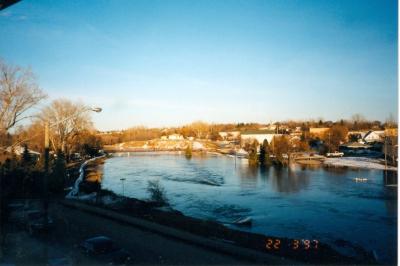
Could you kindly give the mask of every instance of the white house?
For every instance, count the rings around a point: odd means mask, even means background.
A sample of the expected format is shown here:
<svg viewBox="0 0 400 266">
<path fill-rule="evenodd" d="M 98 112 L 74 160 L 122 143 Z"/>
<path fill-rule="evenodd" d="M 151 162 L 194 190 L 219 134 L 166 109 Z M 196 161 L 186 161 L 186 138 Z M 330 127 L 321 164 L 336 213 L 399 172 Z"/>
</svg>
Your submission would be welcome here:
<svg viewBox="0 0 400 266">
<path fill-rule="evenodd" d="M 384 135 L 384 131 L 368 131 L 363 138 L 363 141 L 366 143 L 368 143 L 382 141 L 382 139 Z"/>
<path fill-rule="evenodd" d="M 168 136 L 168 139 L 171 140 L 182 140 L 184 139 L 183 135 L 179 134 L 172 134 Z"/>
<path fill-rule="evenodd" d="M 21 156 L 24 152 L 25 148 L 19 145 L 12 148 L 13 147 L 9 147 L 5 150 L 10 153 L 13 152 L 18 156 Z M 41 155 L 39 152 L 28 149 L 28 151 L 30 155 L 38 160 Z"/>
<path fill-rule="evenodd" d="M 254 130 L 250 131 L 245 131 L 241 133 L 241 141 L 243 142 L 247 142 L 257 140 L 257 142 L 261 144 L 266 140 L 269 142 L 270 144 L 275 136 L 280 136 L 283 134 L 275 134 L 275 131 L 273 130 Z"/>
</svg>

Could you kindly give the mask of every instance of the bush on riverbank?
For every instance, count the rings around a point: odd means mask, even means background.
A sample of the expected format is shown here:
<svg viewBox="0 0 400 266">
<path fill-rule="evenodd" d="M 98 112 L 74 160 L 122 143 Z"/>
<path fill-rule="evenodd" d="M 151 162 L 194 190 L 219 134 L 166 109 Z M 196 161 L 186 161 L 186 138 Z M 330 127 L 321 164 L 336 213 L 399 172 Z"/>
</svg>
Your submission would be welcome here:
<svg viewBox="0 0 400 266">
<path fill-rule="evenodd" d="M 190 144 L 189 143 L 185 151 L 185 156 L 187 159 L 191 159 L 192 157 L 192 148 Z"/>
<path fill-rule="evenodd" d="M 250 166 L 257 166 L 259 163 L 259 159 L 257 153 L 258 142 L 256 141 L 254 141 L 252 145 L 249 148 L 249 152 L 248 150 L 249 155 L 248 160 Z"/>
<path fill-rule="evenodd" d="M 169 205 L 166 197 L 164 188 L 160 185 L 159 180 L 149 180 L 148 183 L 147 191 L 149 192 L 151 200 L 160 206 L 164 206 Z"/>
</svg>

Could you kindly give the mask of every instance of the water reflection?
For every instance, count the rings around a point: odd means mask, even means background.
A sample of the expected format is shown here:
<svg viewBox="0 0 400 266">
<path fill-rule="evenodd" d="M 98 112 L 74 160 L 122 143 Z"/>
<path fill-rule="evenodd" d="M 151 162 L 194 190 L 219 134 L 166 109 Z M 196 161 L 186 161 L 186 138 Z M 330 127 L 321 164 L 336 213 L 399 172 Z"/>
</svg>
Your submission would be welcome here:
<svg viewBox="0 0 400 266">
<path fill-rule="evenodd" d="M 258 176 L 261 170 L 257 167 L 252 166 L 240 165 L 241 166 L 237 169 L 240 179 L 240 185 L 242 189 L 253 189 L 257 188 L 258 182 Z"/>
<path fill-rule="evenodd" d="M 384 180 L 384 184 L 387 186 L 392 187 L 397 187 L 398 181 L 397 176 L 397 172 L 395 171 L 383 171 L 382 174 Z"/>
<path fill-rule="evenodd" d="M 309 184 L 309 177 L 305 172 L 301 171 L 293 170 L 291 166 L 286 168 L 282 167 L 273 167 L 271 169 L 269 179 L 270 179 L 270 183 L 274 189 L 278 192 L 289 193 L 295 193 L 300 191 L 306 188 Z"/>
<path fill-rule="evenodd" d="M 323 166 L 324 171 L 331 173 L 332 175 L 341 176 L 347 173 L 348 173 L 349 169 L 346 167 L 335 167 L 327 166 Z M 352 171 L 354 171 L 353 169 Z"/>
<path fill-rule="evenodd" d="M 302 168 L 299 166 L 293 165 L 289 167 L 278 167 L 274 166 L 266 167 L 262 167 L 242 166 L 236 170 L 240 178 L 240 185 L 242 189 L 255 189 L 260 186 L 259 181 L 262 181 L 263 184 L 271 188 L 277 192 L 286 193 L 295 193 L 300 191 L 306 188 L 309 184 L 309 175 L 307 175 L 306 168 Z"/>
</svg>

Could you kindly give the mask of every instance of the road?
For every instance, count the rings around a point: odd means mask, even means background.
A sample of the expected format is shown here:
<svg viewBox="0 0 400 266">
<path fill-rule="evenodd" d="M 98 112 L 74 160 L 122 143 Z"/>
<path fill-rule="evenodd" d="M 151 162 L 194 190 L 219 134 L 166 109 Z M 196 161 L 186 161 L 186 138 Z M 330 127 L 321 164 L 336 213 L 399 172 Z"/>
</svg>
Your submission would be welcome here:
<svg viewBox="0 0 400 266">
<path fill-rule="evenodd" d="M 227 265 L 247 265 L 250 263 L 234 257 L 219 253 L 170 238 L 124 224 L 105 218 L 61 205 L 53 202 L 51 205 L 50 214 L 53 218 L 55 223 L 55 227 L 51 234 L 47 235 L 47 239 L 32 237 L 23 232 L 16 233 L 12 236 L 8 242 L 10 246 L 7 262 L 16 262 L 20 264 L 32 263 L 35 264 L 41 262 L 40 257 L 56 258 L 63 257 L 68 257 L 76 265 L 101 264 L 101 261 L 83 256 L 80 252 L 77 246 L 81 241 L 92 236 L 103 235 L 110 237 L 119 245 L 130 252 L 133 256 L 132 263 L 142 265 Z"/>
</svg>

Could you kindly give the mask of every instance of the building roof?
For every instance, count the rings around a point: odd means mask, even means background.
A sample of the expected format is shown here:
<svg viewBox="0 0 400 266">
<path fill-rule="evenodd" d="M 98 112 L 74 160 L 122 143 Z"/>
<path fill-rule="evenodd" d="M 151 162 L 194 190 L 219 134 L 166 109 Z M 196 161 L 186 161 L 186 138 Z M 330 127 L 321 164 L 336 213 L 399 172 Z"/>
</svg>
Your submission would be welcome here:
<svg viewBox="0 0 400 266">
<path fill-rule="evenodd" d="M 364 135 L 363 139 L 368 139 L 370 138 L 375 139 L 379 139 L 381 134 L 379 131 L 369 131 L 368 133 Z M 382 131 L 383 133 L 385 132 L 383 131 Z"/>
</svg>

